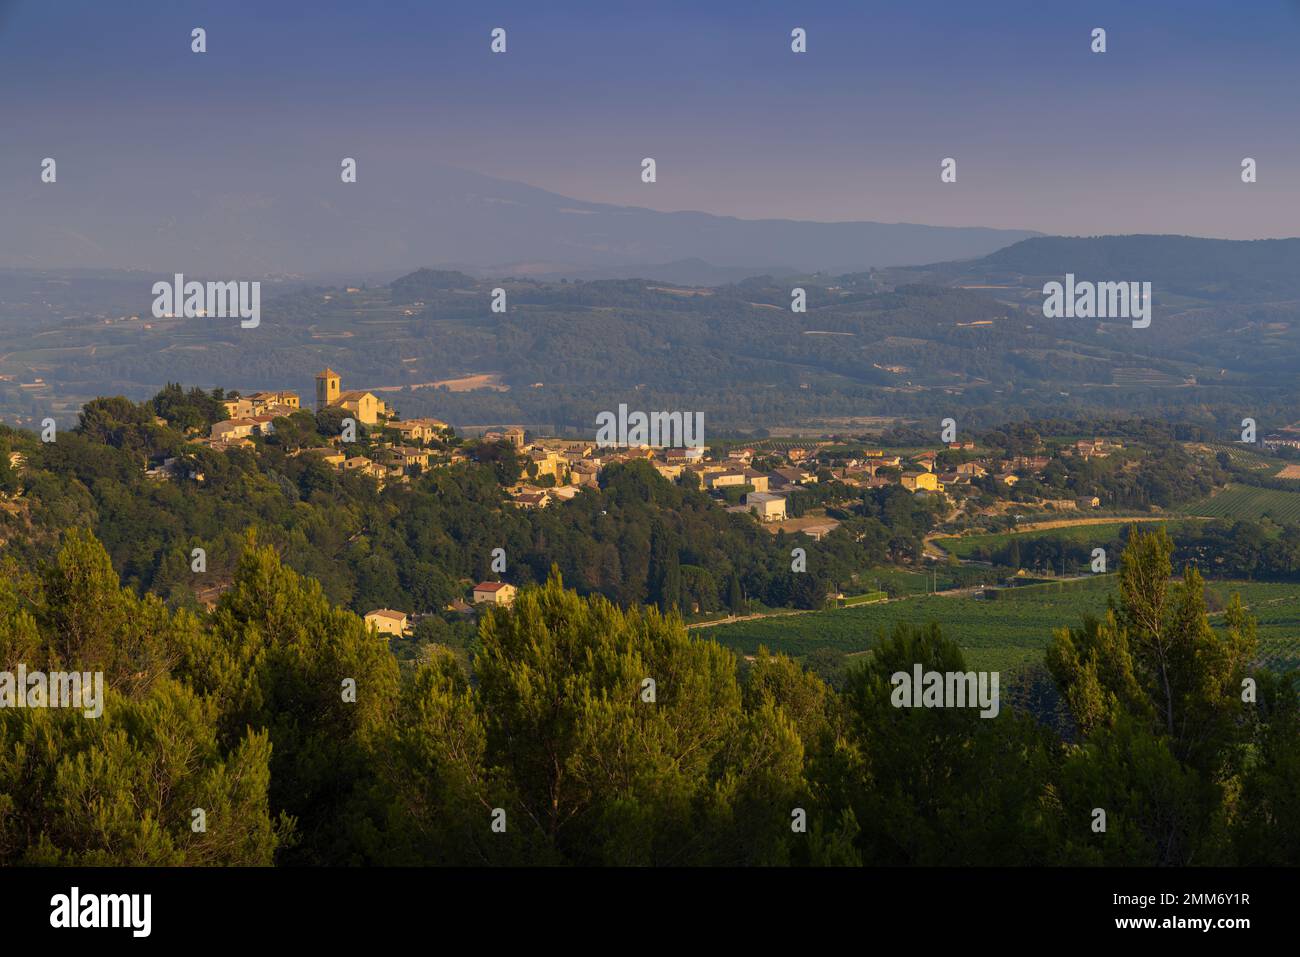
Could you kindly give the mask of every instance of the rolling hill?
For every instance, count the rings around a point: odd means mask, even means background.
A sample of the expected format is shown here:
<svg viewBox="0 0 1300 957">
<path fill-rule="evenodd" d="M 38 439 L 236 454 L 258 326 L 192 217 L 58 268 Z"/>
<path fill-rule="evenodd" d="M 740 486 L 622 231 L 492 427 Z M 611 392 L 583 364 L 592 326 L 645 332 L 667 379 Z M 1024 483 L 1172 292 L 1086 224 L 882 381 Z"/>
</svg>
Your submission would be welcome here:
<svg viewBox="0 0 1300 957">
<path fill-rule="evenodd" d="M 487 278 L 449 269 L 421 269 L 379 286 L 278 282 L 264 290 L 262 324 L 256 331 L 218 320 L 156 320 L 150 314 L 152 274 L 8 274 L 0 282 L 0 410 L 38 420 L 43 414 L 70 417 L 78 398 L 117 392 L 141 399 L 169 381 L 245 389 L 288 387 L 310 393 L 313 373 L 327 365 L 342 372 L 348 387 L 378 390 L 405 415 L 433 414 L 459 426 L 519 423 L 542 430 L 591 429 L 596 413 L 629 401 L 630 407 L 704 411 L 710 430 L 798 426 L 846 430 L 881 417 L 926 421 L 959 414 L 963 429 L 998 424 L 1022 415 L 1139 414 L 1212 425 L 1233 442 L 1232 426 L 1250 414 L 1264 433 L 1292 423 L 1300 393 L 1300 306 L 1289 295 L 1284 265 L 1300 250 L 1300 241 L 1221 243 L 1174 237 L 1104 237 L 1091 240 L 1031 239 L 979 260 L 839 275 L 760 276 L 719 285 L 683 285 L 657 277 L 587 281 Z M 1150 328 L 1134 329 L 1126 320 L 1044 319 L 1040 281 L 1022 269 L 1058 275 L 1121 266 L 1128 246 L 1141 250 L 1119 278 L 1151 278 L 1155 313 Z M 1223 265 L 1213 289 L 1194 279 L 1214 259 Z M 791 311 L 791 289 L 798 284 L 807 292 L 807 312 Z M 492 290 L 507 293 L 507 312 L 491 311 Z"/>
</svg>

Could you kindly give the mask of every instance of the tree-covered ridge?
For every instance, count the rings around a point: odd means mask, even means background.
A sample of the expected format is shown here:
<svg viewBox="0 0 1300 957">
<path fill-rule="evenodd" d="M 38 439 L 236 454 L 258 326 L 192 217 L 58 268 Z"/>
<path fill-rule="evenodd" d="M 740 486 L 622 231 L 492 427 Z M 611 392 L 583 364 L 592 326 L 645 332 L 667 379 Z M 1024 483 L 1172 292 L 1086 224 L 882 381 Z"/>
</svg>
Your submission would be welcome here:
<svg viewBox="0 0 1300 957">
<path fill-rule="evenodd" d="M 1252 302 L 1295 299 L 1300 293 L 1300 239 L 1238 241 L 1171 235 L 1110 235 L 1086 237 L 1038 237 L 1022 240 L 968 263 L 949 263 L 927 268 L 953 274 L 1001 274 L 1017 277 L 1060 277 L 1071 271 L 1080 280 L 1114 281 L 1139 277 L 1174 295 L 1221 301 Z"/>
<path fill-rule="evenodd" d="M 1295 307 L 1297 240 L 1243 242 L 1160 236 L 1028 239 L 980 260 L 847 275 L 769 275 L 718 286 L 675 286 L 655 278 L 552 282 L 516 277 L 476 278 L 450 271 L 419 270 L 382 287 L 284 285 L 266 300 L 264 320 L 253 335 L 235 325 L 149 319 L 148 287 L 131 278 L 99 291 L 96 301 L 118 319 L 90 322 L 76 289 L 44 283 L 38 299 L 20 283 L 12 329 L 0 339 L 0 411 L 34 424 L 109 389 L 142 398 L 171 380 L 254 389 L 273 383 L 306 392 L 317 370 L 329 365 L 390 399 L 408 416 L 433 415 L 458 425 L 516 422 L 547 431 L 588 428 L 596 414 L 635 392 L 649 407 L 702 410 L 711 429 L 742 430 L 773 426 L 833 428 L 841 421 L 869 417 L 960 418 L 963 428 L 988 427 L 1015 417 L 1133 412 L 1227 431 L 1247 415 L 1271 429 L 1294 422 L 1300 330 Z M 1045 319 L 1042 286 L 1069 273 L 1091 281 L 1151 281 L 1153 317 L 1149 328 L 1133 329 L 1125 321 Z M 482 373 L 495 374 L 502 388 L 456 391 L 436 384 Z M 48 314 L 23 304 L 50 296 L 62 304 L 63 322 L 51 329 Z M 25 356 L 32 334 L 44 344 L 39 366 Z M 805 290 L 807 311 L 792 310 L 794 288 Z M 504 313 L 490 308 L 496 288 L 507 295 Z"/>
<path fill-rule="evenodd" d="M 690 638 L 678 616 L 568 591 L 557 573 L 484 618 L 470 671 L 449 655 L 436 655 L 403 678 L 386 646 L 263 545 L 247 542 L 231 589 L 202 618 L 122 588 L 94 538 L 73 530 L 53 559 L 26 576 L 11 566 L 0 588 L 0 666 L 103 668 L 110 692 L 102 720 L 61 709 L 0 709 L 0 863 L 241 864 L 1265 864 L 1293 862 L 1300 853 L 1300 722 L 1295 675 L 1275 675 L 1254 664 L 1252 623 L 1237 609 L 1223 637 L 1209 629 L 1195 571 L 1171 583 L 1170 543 L 1164 533 L 1134 534 L 1123 557 L 1121 597 L 1106 618 L 1057 632 L 1047 662 L 1066 706 L 1064 734 L 1011 705 L 991 720 L 968 708 L 896 708 L 890 676 L 901 670 L 965 671 L 961 652 L 935 628 L 899 628 L 856 667 L 840 695 L 785 656 L 762 653 L 744 665 L 716 643 Z"/>
<path fill-rule="evenodd" d="M 641 460 L 605 466 L 598 488 L 583 489 L 573 500 L 539 510 L 516 508 L 505 493 L 527 463 L 506 444 L 465 441 L 447 433 L 428 447 L 437 464 L 406 483 L 379 487 L 367 476 L 331 468 L 313 449 L 329 451 L 341 428 L 337 408 L 277 418 L 275 433 L 247 447 L 218 451 L 193 441 L 221 417 L 220 394 L 170 385 L 146 404 L 110 397 L 87 403 L 78 426 L 46 444 L 30 433 L 0 429 L 0 549 L 28 565 L 49 556 L 63 528 L 88 528 L 103 542 L 124 584 L 161 596 L 170 606 L 198 610 L 229 585 L 248 528 L 276 547 L 286 565 L 319 581 L 328 600 L 359 613 L 388 606 L 416 615 L 419 638 L 465 647 L 473 638 L 473 626 L 449 609 L 476 581 L 500 578 L 518 585 L 544 581 L 552 565 L 582 594 L 599 593 L 624 607 L 643 602 L 703 615 L 755 606 L 816 608 L 831 591 L 866 591 L 873 566 L 920 562 L 923 538 L 940 527 L 948 508 L 940 500 L 917 497 L 897 486 L 870 489 L 837 481 L 831 472 L 876 447 L 873 439 L 848 439 L 817 451 L 819 482 L 788 497 L 791 516 L 819 510 L 840 526 L 820 540 L 762 529 L 750 517 L 728 513 L 687 479 L 669 483 Z M 983 520 L 972 513 L 1004 503 L 1098 495 L 1110 507 L 1145 510 L 1177 507 L 1226 482 L 1276 483 L 1234 462 L 1227 454 L 1189 454 L 1199 430 L 1118 419 L 1013 424 L 978 436 L 982 452 L 940 451 L 936 467 L 947 470 L 975 456 L 1008 463 L 1084 434 L 1114 436 L 1124 447 L 1107 458 L 1058 457 L 1011 489 L 989 475 L 972 481 L 962 513 L 942 527 L 955 531 L 978 523 L 1011 524 L 1013 512 Z M 1263 522 L 1209 527 L 1182 535 L 1180 561 L 1194 561 L 1209 574 L 1287 580 L 1300 573 L 1300 529 Z M 1121 541 L 1066 542 L 1044 537 L 972 556 L 1014 569 L 1084 562 L 1098 544 L 1117 552 Z M 348 453 L 376 455 L 385 432 L 363 428 Z M 900 446 L 929 444 L 923 433 L 897 428 L 880 438 Z M 808 572 L 792 572 L 793 549 L 806 550 Z M 154 480 L 147 470 L 173 459 L 168 481 Z M 508 556 L 503 576 L 490 567 L 494 548 Z M 203 548 L 206 567 L 196 572 L 191 555 Z"/>
<path fill-rule="evenodd" d="M 505 493 L 528 463 L 506 444 L 462 440 L 447 432 L 427 448 L 435 463 L 408 483 L 378 487 L 366 476 L 333 468 L 312 450 L 331 451 L 341 429 L 340 410 L 300 411 L 275 420 L 275 433 L 247 447 L 218 451 L 193 441 L 222 416 L 222 394 L 173 385 L 143 404 L 115 396 L 87 403 L 78 426 L 42 443 L 34 434 L 0 428 L 0 548 L 27 564 L 49 555 L 61 529 L 87 527 L 103 542 L 125 584 L 160 595 L 173 607 L 207 605 L 229 583 L 248 528 L 275 546 L 288 566 L 319 581 L 328 599 L 359 613 L 387 606 L 425 617 L 418 628 L 423 638 L 464 644 L 472 630 L 447 608 L 479 580 L 500 578 L 518 585 L 542 581 L 554 565 L 581 594 L 598 593 L 623 606 L 644 602 L 703 615 L 753 606 L 816 608 L 835 590 L 865 591 L 864 571 L 879 565 L 919 563 L 924 537 L 934 531 L 1014 525 L 1010 505 L 1096 494 L 1109 508 L 1146 511 L 1177 508 L 1226 483 L 1283 486 L 1223 452 L 1189 453 L 1205 439 L 1200 429 L 1127 419 L 1059 420 L 1019 423 L 978 434 L 981 452 L 941 450 L 937 470 L 980 458 L 992 469 L 1043 453 L 1047 465 L 1010 488 L 988 473 L 961 491 L 956 515 L 941 501 L 914 496 L 896 485 L 872 489 L 838 481 L 840 468 L 878 447 L 876 438 L 849 438 L 816 451 L 819 482 L 788 496 L 792 517 L 816 510 L 840 526 L 820 540 L 762 529 L 747 517 L 727 513 L 688 479 L 670 483 L 641 461 L 605 466 L 598 486 L 544 510 L 517 509 Z M 1179 561 L 1194 561 L 1208 574 L 1288 580 L 1300 573 L 1300 528 L 1262 521 L 1183 533 Z M 971 556 L 1015 569 L 1086 562 L 1093 547 L 1117 551 L 1120 541 L 1065 542 L 1045 537 Z M 1111 436 L 1123 446 L 1107 458 L 1056 455 L 1079 434 Z M 383 455 L 384 430 L 363 428 L 348 454 Z M 878 438 L 897 447 L 933 445 L 925 433 L 899 427 Z M 794 548 L 807 551 L 807 573 L 791 572 Z M 500 547 L 508 558 L 504 576 L 491 569 L 491 555 Z M 166 482 L 148 473 L 171 459 Z M 192 566 L 196 547 L 206 554 L 202 572 Z M 759 442 L 756 464 L 772 465 Z"/>
<path fill-rule="evenodd" d="M 79 709 L 0 708 L 0 864 L 199 865 L 269 864 L 293 826 L 287 818 L 273 820 L 268 812 L 271 745 L 266 731 L 243 726 L 223 735 L 220 706 L 184 681 L 186 656 L 212 641 L 212 630 L 187 611 L 170 612 L 156 596 L 139 597 L 120 585 L 103 548 L 91 536 L 73 529 L 54 560 L 32 575 L 8 559 L 0 592 L 0 671 L 102 671 L 106 692 L 101 718 L 87 719 Z M 197 833 L 190 828 L 195 808 L 227 826 Z"/>
<path fill-rule="evenodd" d="M 937 519 L 936 507 L 898 488 L 845 492 L 835 515 L 843 527 L 821 541 L 765 531 L 748 516 L 728 513 L 696 487 L 664 480 L 646 461 L 607 465 L 598 488 L 585 489 L 572 500 L 539 511 L 512 507 L 504 489 L 519 479 L 526 464 L 507 445 L 443 438 L 431 447 L 448 461 L 404 483 L 378 487 L 366 476 L 334 469 L 313 452 L 339 433 L 338 410 L 302 411 L 276 420 L 276 433 L 251 447 L 217 451 L 192 441 L 219 413 L 211 393 L 169 387 L 147 404 L 111 397 L 86 404 L 78 427 L 45 444 L 29 433 L 0 430 L 0 483 L 13 499 L 0 520 L 5 551 L 29 564 L 47 555 L 60 529 L 89 528 L 103 543 L 125 583 L 191 609 L 229 583 L 249 527 L 279 551 L 286 565 L 319 581 L 328 599 L 359 613 L 383 606 L 420 614 L 440 615 L 476 581 L 500 577 L 519 585 L 543 581 L 553 565 L 582 593 L 598 593 L 623 606 L 644 602 L 707 613 L 754 601 L 776 606 L 817 607 L 834 584 L 883 561 L 915 558 Z M 383 432 L 363 430 L 349 452 L 373 454 Z M 176 460 L 168 481 L 150 480 L 145 468 L 169 458 Z M 812 574 L 791 573 L 791 550 L 806 549 Z M 492 550 L 501 548 L 509 559 L 504 577 L 491 570 Z M 191 557 L 194 548 L 205 549 L 206 571 L 195 573 Z M 10 451 L 23 455 L 22 467 L 9 467 Z M 452 451 L 465 457 L 452 466 Z"/>
</svg>

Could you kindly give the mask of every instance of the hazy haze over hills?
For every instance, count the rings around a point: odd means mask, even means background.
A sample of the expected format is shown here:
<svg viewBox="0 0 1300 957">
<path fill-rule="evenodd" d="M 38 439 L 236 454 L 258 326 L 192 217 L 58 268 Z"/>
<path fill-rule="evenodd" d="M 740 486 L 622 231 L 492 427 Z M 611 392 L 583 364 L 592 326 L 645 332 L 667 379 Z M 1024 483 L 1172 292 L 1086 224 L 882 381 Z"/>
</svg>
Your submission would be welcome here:
<svg viewBox="0 0 1300 957">
<path fill-rule="evenodd" d="M 341 372 L 349 387 L 378 389 L 406 415 L 433 415 L 458 425 L 522 422 L 542 428 L 589 428 L 597 412 L 631 400 L 653 408 L 701 409 L 713 427 L 752 428 L 855 421 L 874 416 L 937 416 L 960 406 L 968 421 L 998 422 L 1024 414 L 1073 414 L 1091 409 L 1157 412 L 1169 418 L 1230 419 L 1249 413 L 1271 427 L 1294 421 L 1299 347 L 1300 241 L 1224 242 L 1183 237 L 1121 236 L 1078 239 L 1034 238 L 979 259 L 855 274 L 763 278 L 685 289 L 657 276 L 567 283 L 423 269 L 388 284 L 279 282 L 265 286 L 263 322 L 251 331 L 227 320 L 151 318 L 149 273 L 93 278 L 58 273 L 0 274 L 0 307 L 12 318 L 0 339 L 0 412 L 37 422 L 50 411 L 71 421 L 81 400 L 103 394 L 149 395 L 167 381 L 238 389 L 294 388 L 310 396 L 313 373 L 327 365 Z M 1042 282 L 1070 271 L 1084 278 L 1152 282 L 1151 327 L 1135 330 L 1127 320 L 1048 319 L 1043 316 Z M 790 289 L 795 283 L 808 291 L 808 312 L 790 312 Z M 507 312 L 491 312 L 492 289 L 500 284 L 509 294 Z M 686 262 L 673 266 L 705 273 L 709 264 Z M 438 384 L 467 377 L 451 392 Z"/>
<path fill-rule="evenodd" d="M 163 167 L 135 177 L 113 167 L 67 170 L 53 189 L 34 179 L 5 188 L 6 228 L 0 232 L 0 268 L 86 267 L 179 271 L 211 277 L 257 277 L 276 274 L 322 275 L 452 264 L 517 275 L 623 277 L 647 266 L 701 259 L 724 272 L 649 277 L 688 281 L 736 279 L 736 273 L 788 270 L 846 272 L 876 267 L 976 257 L 1037 233 L 1026 231 L 879 223 L 740 219 L 699 212 L 670 212 L 581 201 L 523 184 L 443 166 L 416 166 L 380 157 L 361 162 L 357 183 L 341 188 L 338 165 L 323 162 L 315 172 L 291 176 L 276 172 L 232 178 L 181 167 Z"/>
<path fill-rule="evenodd" d="M 1300 298 L 1300 238 L 1240 241 L 1164 235 L 1114 235 L 1093 237 L 1038 237 L 1016 243 L 976 260 L 942 263 L 894 271 L 895 277 L 958 284 L 972 281 L 1015 285 L 1040 291 L 1043 279 L 1061 279 L 1068 271 L 1083 281 L 1150 281 L 1163 296 L 1177 295 L 1220 302 L 1266 302 Z"/>
</svg>

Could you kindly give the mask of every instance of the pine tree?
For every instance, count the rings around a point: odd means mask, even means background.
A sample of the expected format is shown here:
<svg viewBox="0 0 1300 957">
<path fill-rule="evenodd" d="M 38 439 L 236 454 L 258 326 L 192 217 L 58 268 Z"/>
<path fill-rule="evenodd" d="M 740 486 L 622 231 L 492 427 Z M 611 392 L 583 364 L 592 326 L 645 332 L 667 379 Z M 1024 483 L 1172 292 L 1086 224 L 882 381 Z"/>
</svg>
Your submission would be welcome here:
<svg viewBox="0 0 1300 957">
<path fill-rule="evenodd" d="M 739 577 L 734 569 L 729 577 L 727 599 L 728 607 L 732 615 L 739 615 L 744 613 L 745 605 Z"/>
<path fill-rule="evenodd" d="M 1062 814 L 1080 827 L 1093 807 L 1105 808 L 1115 823 L 1104 838 L 1068 828 L 1062 840 L 1082 858 L 1117 864 L 1183 864 L 1220 862 L 1227 856 L 1228 794 L 1234 790 L 1254 712 L 1242 699 L 1243 681 L 1249 676 L 1256 649 L 1255 626 L 1235 597 L 1226 612 L 1222 635 L 1209 625 L 1202 579 L 1194 569 L 1186 568 L 1180 582 L 1171 580 L 1173 545 L 1163 527 L 1148 533 L 1134 527 L 1121 557 L 1119 600 L 1103 620 L 1087 619 L 1081 628 L 1058 630 L 1047 652 L 1048 665 L 1083 739 L 1083 746 L 1069 755 L 1060 792 Z"/>
<path fill-rule="evenodd" d="M 481 625 L 482 652 L 475 661 L 480 707 L 486 729 L 486 764 L 508 774 L 520 838 L 546 850 L 540 859 L 589 864 L 775 863 L 787 859 L 789 802 L 802 790 L 802 745 L 793 725 L 770 698 L 750 712 L 743 709 L 734 656 L 713 642 L 690 639 L 679 617 L 636 607 L 623 611 L 599 596 L 585 599 L 564 588 L 557 571 L 542 588 L 523 590 L 510 610 L 492 609 Z"/>
</svg>

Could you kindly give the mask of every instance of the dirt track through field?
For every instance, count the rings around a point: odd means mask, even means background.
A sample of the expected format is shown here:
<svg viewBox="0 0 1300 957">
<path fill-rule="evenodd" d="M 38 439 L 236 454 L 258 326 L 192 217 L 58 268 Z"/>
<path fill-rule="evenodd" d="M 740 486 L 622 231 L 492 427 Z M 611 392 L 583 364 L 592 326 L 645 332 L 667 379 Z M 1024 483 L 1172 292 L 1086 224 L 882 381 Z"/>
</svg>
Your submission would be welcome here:
<svg viewBox="0 0 1300 957">
<path fill-rule="evenodd" d="M 1017 526 L 1009 531 L 1029 531 L 1091 525 L 1112 524 L 1123 524 L 1135 522 L 1170 521 L 1194 516 L 1178 516 L 1162 515 L 1154 516 L 1092 517 L 1081 519 L 1066 519 L 1029 523 Z"/>
<path fill-rule="evenodd" d="M 1167 514 L 1155 516 L 1100 516 L 1070 519 L 1059 519 L 1021 524 L 1001 531 L 976 531 L 955 535 L 949 533 L 935 532 L 927 536 L 927 540 L 1009 534 L 1020 532 L 1034 531 L 1081 526 L 1117 524 L 1125 524 L 1135 522 L 1164 522 L 1203 518 L 1204 517 L 1180 514 Z"/>
</svg>

